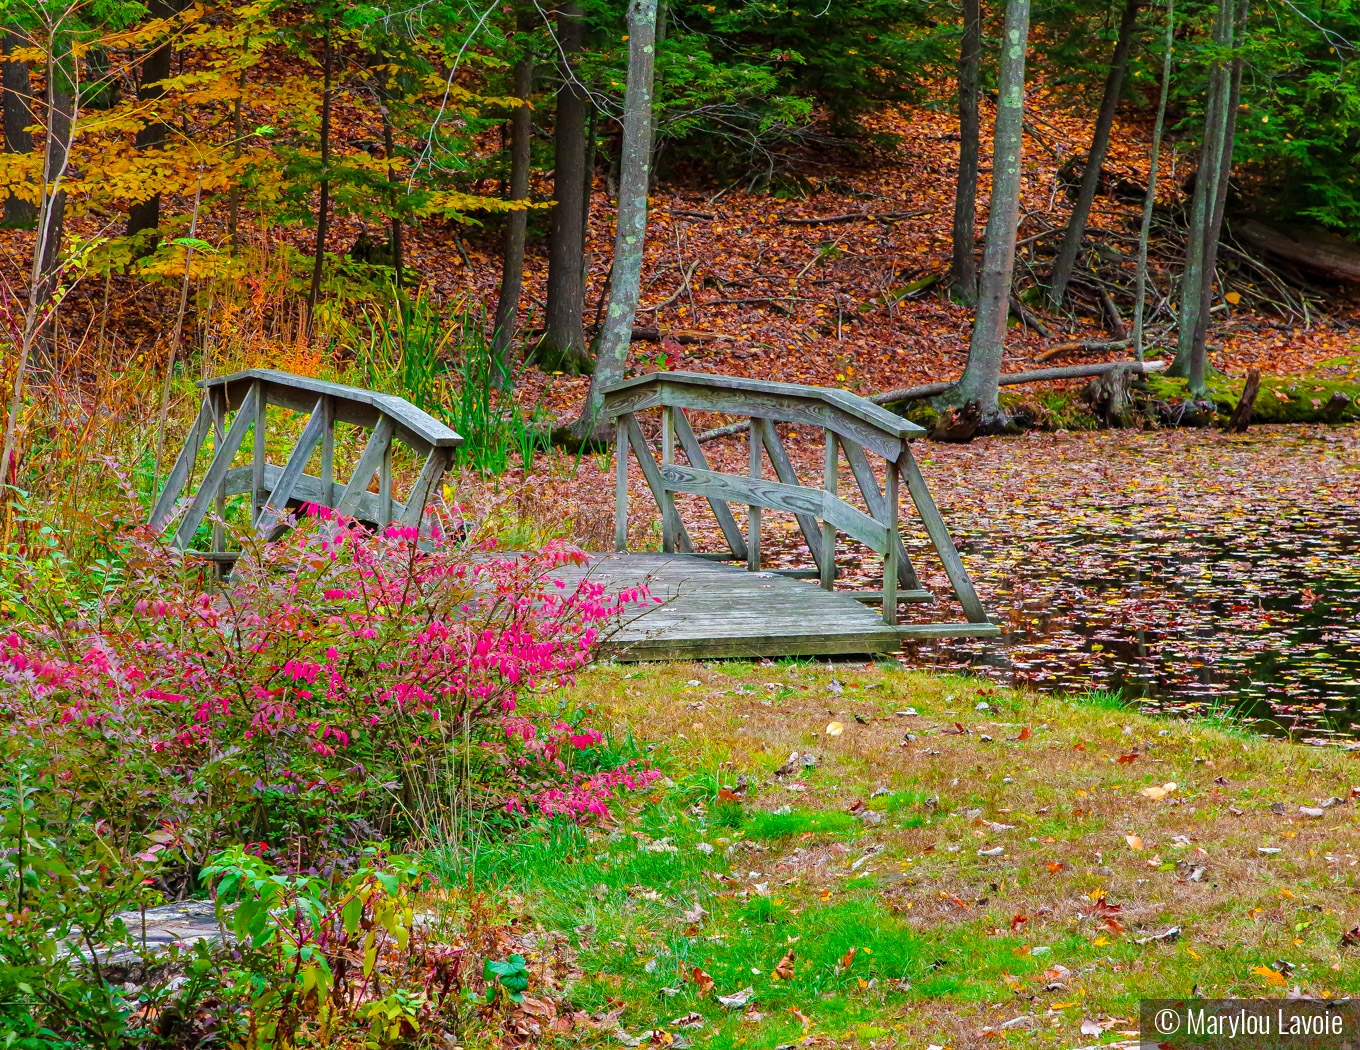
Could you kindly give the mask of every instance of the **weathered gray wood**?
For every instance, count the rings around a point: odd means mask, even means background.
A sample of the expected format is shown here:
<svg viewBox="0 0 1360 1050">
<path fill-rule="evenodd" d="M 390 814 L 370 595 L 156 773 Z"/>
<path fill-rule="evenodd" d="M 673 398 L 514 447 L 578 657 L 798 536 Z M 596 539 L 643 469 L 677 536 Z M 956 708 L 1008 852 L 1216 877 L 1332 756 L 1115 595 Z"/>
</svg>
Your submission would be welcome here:
<svg viewBox="0 0 1360 1050">
<path fill-rule="evenodd" d="M 254 387 L 248 393 L 229 430 L 221 437 L 199 490 L 178 527 L 172 541 L 173 545 L 182 550 L 188 546 L 207 511 L 210 502 L 224 500 L 225 494 L 221 489 L 232 459 L 240 446 L 245 433 L 254 424 Z M 220 434 L 220 416 L 214 415 L 215 428 Z M 220 542 L 214 542 L 214 549 L 220 550 Z"/>
<path fill-rule="evenodd" d="M 214 415 L 211 397 L 205 397 L 184 444 L 167 478 L 163 489 L 149 519 L 152 529 L 159 532 L 167 522 L 186 485 L 195 461 L 213 424 Z"/>
<path fill-rule="evenodd" d="M 721 500 L 709 499 L 708 503 L 718 522 L 724 537 L 735 557 L 744 561 L 747 555 L 746 543 L 735 517 L 728 504 Z M 698 442 L 683 410 L 676 410 L 673 420 L 677 437 L 690 465 L 709 470 L 709 464 L 701 446 Z"/>
<path fill-rule="evenodd" d="M 335 404 L 332 395 L 322 395 L 323 415 L 323 430 L 321 456 L 321 478 L 324 496 L 319 502 L 328 507 L 332 507 L 335 502 L 334 477 Z"/>
<path fill-rule="evenodd" d="M 933 603 L 937 598 L 932 591 L 925 589 L 898 590 L 896 600 L 900 603 Z M 882 604 L 884 596 L 882 591 L 849 591 L 849 595 L 864 604 L 875 605 Z"/>
<path fill-rule="evenodd" d="M 381 516 L 379 520 L 380 525 L 385 526 L 393 521 L 392 463 L 393 447 L 390 441 L 384 450 L 379 467 L 379 499 Z"/>
<path fill-rule="evenodd" d="M 674 553 L 676 548 L 676 528 L 679 518 L 673 495 L 668 491 L 664 491 L 662 498 L 662 548 L 664 553 Z M 661 461 L 663 469 L 674 461 L 674 445 L 672 415 L 675 410 L 663 405 L 661 415 L 661 440 L 662 448 Z"/>
<path fill-rule="evenodd" d="M 437 490 L 453 454 L 452 449 L 447 447 L 436 447 L 431 449 L 411 490 L 405 508 L 394 502 L 393 511 L 405 527 L 420 529 L 425 510 L 432 494 Z"/>
<path fill-rule="evenodd" d="M 806 513 L 830 522 L 840 530 L 881 554 L 886 551 L 887 533 L 882 524 L 837 497 L 818 490 L 755 478 L 729 475 L 673 463 L 661 471 L 660 482 L 671 490 L 727 500 L 738 504 L 794 513 Z"/>
<path fill-rule="evenodd" d="M 856 419 L 880 432 L 900 439 L 925 434 L 922 428 L 849 391 L 712 374 L 677 371 L 650 374 L 616 384 L 605 391 L 607 417 L 616 414 L 609 408 L 611 396 L 620 404 L 626 399 L 658 398 L 650 404 L 668 404 L 674 407 L 708 409 L 715 403 L 732 404 L 734 399 L 747 398 L 754 405 L 787 406 L 796 412 L 819 403 L 845 416 Z M 820 420 L 787 416 L 780 411 L 762 412 L 754 410 L 732 412 L 822 426 Z"/>
<path fill-rule="evenodd" d="M 814 585 L 767 572 L 755 572 L 683 555 L 629 554 L 592 556 L 589 567 L 566 566 L 552 573 L 568 584 L 588 575 L 612 591 L 644 582 L 663 603 L 627 607 L 620 628 L 605 641 L 606 649 L 622 660 L 646 660 L 810 656 L 893 651 L 899 644 L 898 629 L 884 626 L 879 615 L 842 592 L 827 592 Z"/>
<path fill-rule="evenodd" d="M 616 444 L 615 485 L 615 515 L 614 548 L 617 553 L 627 551 L 628 537 L 628 438 L 626 422 L 622 416 L 615 420 Z"/>
<path fill-rule="evenodd" d="M 763 418 L 760 423 L 760 434 L 762 442 L 780 481 L 784 483 L 797 486 L 801 484 L 794 467 L 772 421 Z M 820 526 L 816 515 L 800 514 L 795 516 L 801 532 L 819 570 L 822 562 Z"/>
<path fill-rule="evenodd" d="M 953 637 L 976 637 L 980 638 L 997 637 L 1002 633 L 999 626 L 987 622 L 921 624 L 899 625 L 896 629 L 902 638 L 911 639 L 927 639 Z"/>
<path fill-rule="evenodd" d="M 251 502 L 251 521 L 258 522 L 261 508 L 256 494 L 263 485 L 263 470 L 266 460 L 267 405 L 261 388 L 257 393 L 253 434 L 252 464 L 256 483 Z"/>
<path fill-rule="evenodd" d="M 833 590 L 836 573 L 835 558 L 837 531 L 830 522 L 823 521 L 821 525 L 821 541 L 822 555 L 819 565 L 820 586 L 827 591 Z M 824 433 L 825 444 L 823 468 L 823 490 L 833 497 L 838 496 L 838 447 L 835 432 L 825 428 Z"/>
<path fill-rule="evenodd" d="M 224 521 L 225 517 L 225 492 L 220 484 L 214 497 L 214 508 L 215 514 L 211 529 L 211 550 L 218 553 L 224 549 L 225 539 Z M 222 448 L 226 433 L 225 428 L 225 417 L 226 409 L 223 398 L 219 397 L 214 400 L 215 413 L 214 422 L 214 456 Z M 204 487 L 208 483 L 204 480 Z M 236 454 L 234 449 L 232 455 Z"/>
<path fill-rule="evenodd" d="M 884 512 L 884 497 L 863 448 L 854 442 L 842 440 L 840 444 L 845 453 L 846 459 L 871 515 L 877 520 L 881 520 Z M 920 584 L 913 565 L 899 535 L 898 542 L 898 579 L 900 586 L 909 590 L 919 588 Z"/>
<path fill-rule="evenodd" d="M 884 622 L 889 625 L 895 625 L 898 619 L 897 608 L 898 565 L 897 560 L 899 541 L 898 516 L 899 508 L 899 468 L 896 462 L 888 461 L 886 467 L 883 525 L 887 534 L 885 543 L 882 610 Z"/>
<path fill-rule="evenodd" d="M 306 412 L 320 395 L 328 395 L 335 399 L 336 417 L 339 421 L 369 427 L 375 426 L 380 414 L 389 417 L 395 435 L 422 454 L 432 447 L 452 447 L 462 443 L 459 435 L 433 417 L 401 398 L 373 391 L 267 369 L 250 369 L 201 381 L 200 387 L 221 392 L 228 409 L 238 407 L 250 385 L 258 380 L 263 386 L 267 402 Z"/>
<path fill-rule="evenodd" d="M 288 507 L 278 509 L 291 513 L 301 505 L 312 503 L 324 506 L 330 506 L 323 496 L 325 488 L 321 478 L 303 473 L 293 484 Z M 231 468 L 225 480 L 225 489 L 228 496 L 248 494 L 252 491 L 253 477 L 253 468 L 249 466 Z M 380 523 L 380 509 L 377 493 L 365 492 L 361 496 L 353 515 L 358 520 L 376 525 Z M 260 501 L 267 501 L 285 469 L 271 464 L 266 464 L 263 485 L 258 491 Z M 395 516 L 404 516 L 407 508 L 404 504 L 394 501 L 393 508 Z"/>
<path fill-rule="evenodd" d="M 625 417 L 629 441 L 647 483 L 659 507 L 663 509 L 666 505 L 664 499 L 666 489 L 649 443 L 643 434 L 634 416 L 629 415 Z M 686 528 L 677 513 L 675 524 L 676 528 L 675 537 L 681 552 L 688 553 L 693 552 L 693 546 Z"/>
<path fill-rule="evenodd" d="M 342 516 L 352 514 L 361 493 L 367 490 L 393 437 L 394 427 L 389 417 L 381 415 L 373 429 L 352 475 L 334 509 Z"/>
<path fill-rule="evenodd" d="M 761 503 L 748 500 L 748 529 L 747 544 L 748 552 L 747 565 L 748 571 L 758 572 L 761 567 Z M 762 442 L 759 433 L 760 418 L 754 416 L 750 421 L 748 448 L 750 490 L 754 492 L 758 491 L 756 487 L 761 480 L 763 471 Z"/>
<path fill-rule="evenodd" d="M 866 418 L 870 413 L 852 410 L 833 396 L 846 392 L 822 389 L 819 394 L 807 395 L 802 392 L 819 390 L 790 384 L 762 384 L 775 389 L 750 391 L 725 386 L 687 386 L 675 378 L 694 374 L 686 373 L 655 373 L 629 382 L 656 381 L 653 388 L 633 389 L 625 383 L 605 393 L 604 416 L 610 417 L 627 412 L 635 413 L 662 404 L 677 408 L 694 409 L 735 415 L 740 414 L 832 429 L 885 456 L 895 454 L 900 448 L 901 437 L 923 433 L 916 425 L 867 402 L 855 408 L 872 408 L 887 419 Z M 706 380 L 732 378 L 705 376 Z M 847 398 L 864 401 L 846 393 Z"/>
<path fill-rule="evenodd" d="M 293 498 L 293 489 L 297 481 L 305 473 L 305 468 L 324 432 L 325 420 L 324 400 L 319 398 L 285 466 L 254 521 L 257 535 L 264 539 L 273 538 L 276 532 L 279 518 L 286 514 L 287 503 Z M 253 506 L 259 501 L 258 493 L 263 487 L 265 464 L 261 461 L 254 464 L 254 479 L 251 493 Z"/>
<path fill-rule="evenodd" d="M 987 616 L 959 556 L 942 518 L 914 458 L 908 448 L 904 461 L 905 471 L 908 490 L 942 564 L 969 621 L 973 623 L 987 623 Z"/>
</svg>

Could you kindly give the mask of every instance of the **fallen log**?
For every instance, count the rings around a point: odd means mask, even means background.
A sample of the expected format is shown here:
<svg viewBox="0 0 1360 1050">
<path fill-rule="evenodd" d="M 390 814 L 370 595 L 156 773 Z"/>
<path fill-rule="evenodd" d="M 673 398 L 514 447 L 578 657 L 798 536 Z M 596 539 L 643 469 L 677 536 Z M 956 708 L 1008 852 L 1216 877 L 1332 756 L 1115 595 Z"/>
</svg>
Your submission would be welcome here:
<svg viewBox="0 0 1360 1050">
<path fill-rule="evenodd" d="M 660 342 L 668 338 L 682 344 L 702 343 L 723 340 L 732 340 L 737 337 L 724 333 L 713 333 L 684 329 L 636 326 L 632 329 L 631 342 Z"/>
<path fill-rule="evenodd" d="M 781 216 L 781 221 L 786 224 L 807 226 L 862 221 L 890 221 L 918 217 L 930 213 L 932 209 L 897 212 L 858 212 L 819 217 L 805 217 Z"/>
<path fill-rule="evenodd" d="M 1232 222 L 1232 232 L 1239 240 L 1260 251 L 1303 269 L 1337 280 L 1360 282 L 1360 246 L 1337 235 L 1315 229 L 1274 227 L 1253 219 L 1243 219 Z"/>
<path fill-rule="evenodd" d="M 1100 352 L 1127 348 L 1130 344 L 1130 339 L 1118 339 L 1114 340 L 1081 340 L 1064 343 L 1053 346 L 1033 358 L 1037 362 L 1043 362 L 1069 352 Z"/>
<path fill-rule="evenodd" d="M 1169 364 L 1164 361 L 1138 362 L 1133 360 L 1099 364 L 1066 366 L 1033 370 L 1001 376 L 997 385 L 1008 386 L 1030 383 L 1101 376 L 1117 370 L 1127 370 L 1133 374 L 1146 375 L 1163 371 Z M 867 400 L 880 405 L 918 400 L 943 394 L 957 383 L 951 380 L 892 390 L 870 396 Z M 749 422 L 739 422 L 702 432 L 696 436 L 701 443 L 746 432 L 749 428 Z"/>
<path fill-rule="evenodd" d="M 1051 338 L 1051 331 L 1017 296 L 1011 295 L 1009 299 L 1010 312 L 1016 316 L 1021 322 L 1045 339 Z"/>
</svg>

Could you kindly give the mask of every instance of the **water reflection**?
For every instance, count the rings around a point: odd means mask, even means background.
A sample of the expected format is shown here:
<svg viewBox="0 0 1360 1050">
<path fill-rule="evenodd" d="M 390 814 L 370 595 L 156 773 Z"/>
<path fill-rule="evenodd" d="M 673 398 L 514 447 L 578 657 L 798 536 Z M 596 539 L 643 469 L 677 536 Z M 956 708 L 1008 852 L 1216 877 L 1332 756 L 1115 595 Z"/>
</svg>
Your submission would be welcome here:
<svg viewBox="0 0 1360 1050">
<path fill-rule="evenodd" d="M 1110 689 L 1168 711 L 1215 710 L 1261 720 L 1262 727 L 1304 740 L 1347 742 L 1360 736 L 1360 504 L 1322 487 L 1307 500 L 1244 494 L 1240 501 L 1221 485 L 1200 499 L 1159 500 L 1116 493 L 1104 500 L 1080 499 L 1028 513 L 956 513 L 953 526 L 967 534 L 967 560 L 984 599 L 1007 633 L 993 641 L 949 640 L 919 646 L 917 658 L 940 665 L 969 667 L 1000 681 L 1050 690 Z M 1255 465 L 1266 472 L 1281 466 L 1271 462 Z"/>
</svg>

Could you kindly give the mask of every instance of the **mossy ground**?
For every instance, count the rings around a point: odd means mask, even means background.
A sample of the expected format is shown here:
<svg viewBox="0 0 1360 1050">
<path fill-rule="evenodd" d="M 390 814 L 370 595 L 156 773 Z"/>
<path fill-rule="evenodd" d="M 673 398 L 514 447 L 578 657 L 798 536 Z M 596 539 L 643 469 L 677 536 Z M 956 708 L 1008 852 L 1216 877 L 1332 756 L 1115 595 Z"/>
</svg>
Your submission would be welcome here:
<svg viewBox="0 0 1360 1050">
<path fill-rule="evenodd" d="M 1340 940 L 1360 919 L 1360 830 L 1351 785 L 1360 785 L 1360 762 L 1344 753 L 1263 738 L 1215 721 L 1174 721 L 1125 708 L 1109 696 L 1066 699 L 1001 689 L 980 680 L 907 672 L 890 666 L 785 664 L 602 666 L 584 677 L 571 696 L 643 744 L 669 778 L 607 829 L 543 831 L 483 854 L 478 867 L 544 929 L 564 935 L 575 948 L 578 974 L 563 991 L 578 1007 L 606 1020 L 598 1038 L 614 1042 L 612 1013 L 626 1034 L 654 1031 L 698 1046 L 771 1048 L 815 1037 L 820 1046 L 1080 1046 L 1129 1038 L 1141 997 L 1282 995 L 1294 986 L 1317 995 L 1360 994 L 1360 968 Z M 726 1008 L 715 999 L 751 988 L 745 1007 Z M 779 981 L 773 972 L 792 950 L 792 977 Z M 1100 1039 L 1079 1033 L 1084 1018 L 1106 1029 Z M 1144 792 L 1174 782 L 1177 787 L 1158 799 Z M 1300 812 L 1332 798 L 1318 817 Z"/>
</svg>

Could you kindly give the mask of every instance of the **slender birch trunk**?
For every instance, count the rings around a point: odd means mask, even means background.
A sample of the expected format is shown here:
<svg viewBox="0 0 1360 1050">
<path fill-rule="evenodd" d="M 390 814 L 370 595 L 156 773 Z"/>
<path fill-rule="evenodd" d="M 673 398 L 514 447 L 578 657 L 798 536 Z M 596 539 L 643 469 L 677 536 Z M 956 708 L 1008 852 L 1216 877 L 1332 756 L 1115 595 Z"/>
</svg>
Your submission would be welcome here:
<svg viewBox="0 0 1360 1050">
<path fill-rule="evenodd" d="M 981 46 L 981 0 L 963 0 L 963 29 L 958 66 L 958 102 L 960 133 L 959 158 L 952 237 L 951 290 L 953 296 L 969 306 L 975 305 L 977 298 L 977 272 L 975 254 L 976 201 L 979 165 L 979 98 Z"/>
<path fill-rule="evenodd" d="M 71 39 L 63 23 L 73 14 L 73 7 L 59 15 L 47 28 L 47 138 L 44 156 L 42 196 L 38 209 L 37 230 L 30 271 L 29 294 L 4 432 L 3 448 L 0 452 L 0 486 L 12 484 L 17 462 L 17 426 L 29 360 L 55 306 L 64 225 L 65 179 L 69 162 L 70 146 L 77 117 L 78 89 L 72 78 Z"/>
<path fill-rule="evenodd" d="M 1160 152 L 1169 92 L 1174 44 L 1174 0 L 1167 0 L 1165 46 L 1160 94 L 1151 147 L 1149 176 L 1140 229 L 1132 339 L 1134 353 L 1137 360 L 1142 361 L 1144 354 L 1144 317 L 1150 229 L 1155 203 Z"/>
<path fill-rule="evenodd" d="M 574 429 L 584 438 L 594 431 L 603 400 L 603 389 L 623 379 L 638 304 L 647 220 L 647 196 L 651 152 L 657 0 L 631 0 L 628 10 L 629 58 L 625 101 L 622 150 L 612 282 L 589 395 Z"/>
<path fill-rule="evenodd" d="M 1007 325 L 1022 181 L 1023 121 L 1026 55 L 1030 7 L 1029 0 L 1007 0 L 999 72 L 998 95 L 993 152 L 993 176 L 978 302 L 966 368 L 960 380 L 940 401 L 949 406 L 977 402 L 984 423 L 994 422 L 999 415 L 998 388 Z"/>
<path fill-rule="evenodd" d="M 1053 267 L 1050 284 L 1050 299 L 1054 306 L 1062 307 L 1067 286 L 1084 238 L 1085 226 L 1099 186 L 1099 177 L 1108 148 L 1111 131 L 1137 30 L 1137 16 L 1141 0 L 1126 0 L 1091 143 L 1078 192 L 1060 250 Z"/>
</svg>

